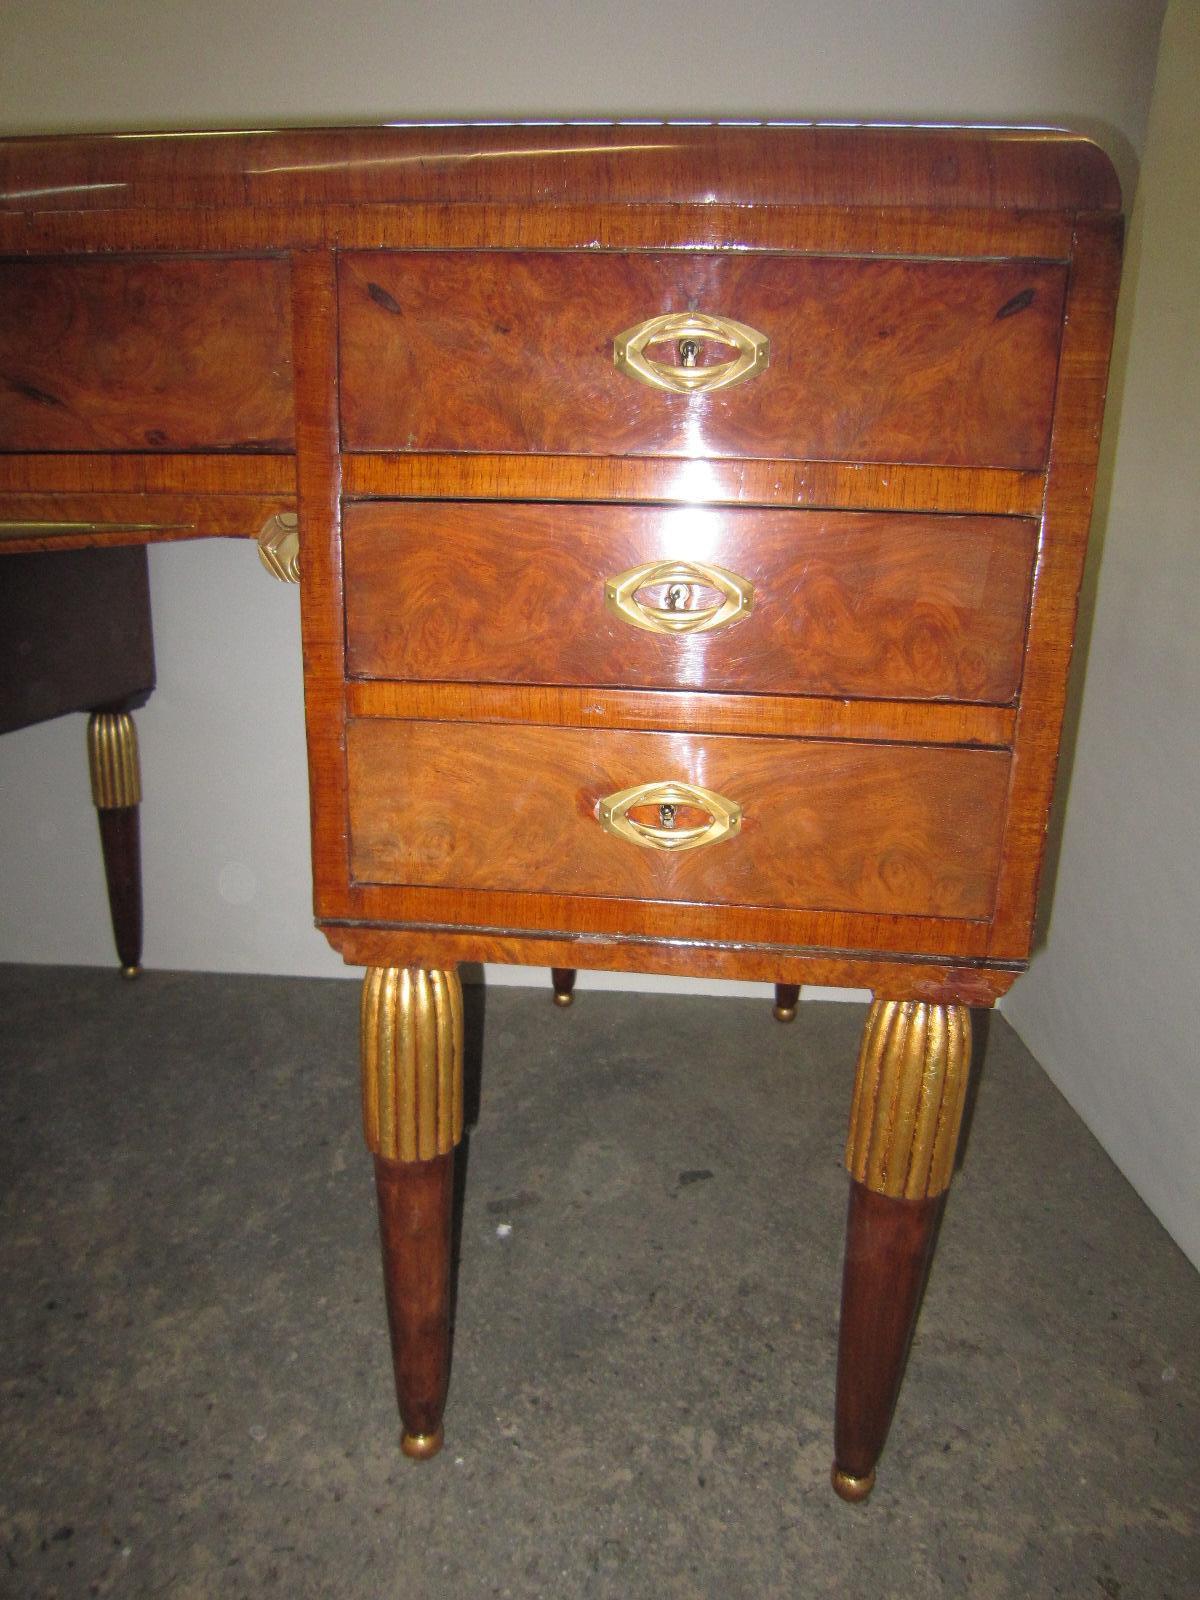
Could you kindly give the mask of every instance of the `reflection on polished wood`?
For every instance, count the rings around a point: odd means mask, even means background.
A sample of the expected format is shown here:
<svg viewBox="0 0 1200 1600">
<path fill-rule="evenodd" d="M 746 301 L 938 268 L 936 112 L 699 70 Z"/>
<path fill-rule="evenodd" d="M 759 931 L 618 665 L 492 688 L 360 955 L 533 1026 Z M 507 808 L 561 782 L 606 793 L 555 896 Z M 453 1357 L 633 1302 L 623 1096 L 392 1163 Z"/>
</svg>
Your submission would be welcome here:
<svg viewBox="0 0 1200 1600">
<path fill-rule="evenodd" d="M 912 262 L 793 256 L 483 252 L 346 253 L 339 269 L 343 443 L 349 450 L 580 452 L 602 455 L 730 456 L 919 462 L 1023 469 L 1040 468 L 1047 454 L 1065 269 L 1048 264 Z M 613 336 L 655 307 L 683 308 L 713 303 L 770 334 L 772 363 L 751 382 L 710 395 L 671 397 L 628 382 L 608 355 Z"/>
<path fill-rule="evenodd" d="M 870 1493 L 936 1228 L 966 1082 L 967 1004 L 991 1005 L 1028 961 L 1091 505 L 1120 256 L 1120 198 L 1108 159 L 1086 140 L 1049 131 L 637 124 L 359 129 L 0 141 L 0 523 L 42 525 L 0 542 L 0 560 L 20 549 L 258 534 L 268 519 L 295 514 L 304 530 L 302 612 L 316 919 L 336 949 L 371 968 L 363 991 L 364 1116 L 375 1159 L 397 1386 L 409 1454 L 438 1449 L 445 1396 L 452 1152 L 461 1131 L 459 961 L 549 965 L 560 1002 L 579 968 L 769 981 L 785 1018 L 806 981 L 873 990 L 848 1148 L 852 1182 L 839 1364 L 835 1489 L 847 1499 Z M 641 848 L 705 827 L 704 794 L 737 808 L 738 828 L 704 849 Z M 649 387 L 614 365 L 614 342 L 641 325 Z M 632 792 L 633 841 L 603 831 L 603 802 Z M 741 348 L 758 352 L 746 381 L 707 389 Z M 703 321 L 714 314 L 753 330 L 749 340 Z M 276 571 L 295 565 L 270 537 Z"/>
<path fill-rule="evenodd" d="M 349 668 L 355 675 L 385 679 L 637 687 L 1007 703 L 1019 685 L 1037 525 L 1014 518 L 960 518 L 769 510 L 582 505 L 509 505 L 376 501 L 346 507 L 344 537 Z M 703 632 L 642 631 L 614 613 L 608 592 L 613 574 L 673 561 L 730 570 L 753 596 L 725 627 Z M 677 581 L 679 614 L 722 597 L 691 594 L 686 574 Z"/>
</svg>

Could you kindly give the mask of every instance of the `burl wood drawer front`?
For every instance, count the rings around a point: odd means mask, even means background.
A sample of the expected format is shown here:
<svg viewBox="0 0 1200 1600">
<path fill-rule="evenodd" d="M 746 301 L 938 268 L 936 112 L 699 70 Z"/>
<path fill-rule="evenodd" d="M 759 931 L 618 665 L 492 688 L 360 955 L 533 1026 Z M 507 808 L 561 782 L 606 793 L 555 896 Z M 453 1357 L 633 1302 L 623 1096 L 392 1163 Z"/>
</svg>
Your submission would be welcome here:
<svg viewBox="0 0 1200 1600">
<path fill-rule="evenodd" d="M 347 449 L 838 459 L 1038 468 L 1046 458 L 1066 268 L 1046 263 L 893 260 L 772 255 L 485 252 L 361 252 L 341 258 L 339 287 L 343 442 Z M 707 393 L 677 394 L 650 387 L 614 367 L 613 340 L 631 327 L 663 314 L 690 310 L 733 319 L 770 339 L 768 366 L 734 386 Z M 732 351 L 698 338 L 695 365 L 716 364 Z M 676 341 L 646 352 L 668 366 L 681 364 Z"/>
<path fill-rule="evenodd" d="M 288 268 L 281 259 L 123 258 L 0 262 L 0 449 L 8 451 L 283 451 L 292 449 L 294 437 Z"/>
<path fill-rule="evenodd" d="M 1021 519 L 606 505 L 372 502 L 345 506 L 343 524 L 349 670 L 357 676 L 413 680 L 679 688 L 1006 703 L 1019 686 L 1036 528 Z M 732 602 L 713 580 L 733 589 Z"/>
<path fill-rule="evenodd" d="M 1009 767 L 1006 751 L 797 740 L 358 719 L 347 725 L 352 878 L 360 882 L 825 910 L 987 918 L 993 905 Z M 604 831 L 596 813 L 602 799 L 638 785 L 667 781 L 696 784 L 742 809 L 739 832 L 678 853 L 645 847 Z"/>
</svg>

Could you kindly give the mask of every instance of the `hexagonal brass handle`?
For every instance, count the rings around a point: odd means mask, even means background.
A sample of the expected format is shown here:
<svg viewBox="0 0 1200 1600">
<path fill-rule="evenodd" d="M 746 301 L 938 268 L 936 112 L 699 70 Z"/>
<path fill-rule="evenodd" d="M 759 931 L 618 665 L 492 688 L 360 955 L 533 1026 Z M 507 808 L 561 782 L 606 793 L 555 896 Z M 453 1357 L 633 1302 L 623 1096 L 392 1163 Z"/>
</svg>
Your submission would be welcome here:
<svg viewBox="0 0 1200 1600">
<path fill-rule="evenodd" d="M 664 391 L 687 394 L 713 391 L 740 383 L 768 367 L 770 346 L 769 337 L 735 320 L 694 311 L 656 316 L 626 330 L 614 339 L 613 358 L 617 369 L 647 385 Z M 702 343 L 711 341 L 736 350 L 734 359 L 702 366 L 697 361 Z M 650 346 L 674 341 L 681 357 L 678 366 L 651 359 L 646 352 Z"/>
<path fill-rule="evenodd" d="M 609 610 L 632 627 L 663 635 L 681 635 L 711 631 L 727 627 L 749 616 L 753 608 L 754 584 L 727 569 L 700 562 L 664 560 L 639 565 L 605 581 L 605 603 Z M 651 591 L 660 590 L 664 604 L 656 604 L 649 596 Z M 715 595 L 715 602 L 704 603 L 706 595 Z"/>
<path fill-rule="evenodd" d="M 596 815 L 605 832 L 645 848 L 677 852 L 715 843 L 739 832 L 743 811 L 740 805 L 712 791 L 679 780 L 661 780 L 631 787 L 609 795 L 597 802 Z M 680 825 L 678 814 L 681 809 L 701 812 L 705 818 L 704 822 Z M 633 814 L 640 811 L 656 813 L 655 820 L 647 820 Z"/>
</svg>

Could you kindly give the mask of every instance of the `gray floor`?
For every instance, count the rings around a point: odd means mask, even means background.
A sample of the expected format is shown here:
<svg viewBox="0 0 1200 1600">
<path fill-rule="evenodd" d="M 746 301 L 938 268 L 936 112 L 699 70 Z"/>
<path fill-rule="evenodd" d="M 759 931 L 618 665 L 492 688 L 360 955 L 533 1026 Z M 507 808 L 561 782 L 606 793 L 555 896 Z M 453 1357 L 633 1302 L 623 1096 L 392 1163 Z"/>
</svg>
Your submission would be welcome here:
<svg viewBox="0 0 1200 1600">
<path fill-rule="evenodd" d="M 582 994 L 571 1011 L 555 1010 L 541 990 L 473 992 L 473 1038 L 484 1038 L 468 1155 L 447 1451 L 423 1467 L 399 1456 L 384 1332 L 369 1171 L 357 1128 L 356 984 L 149 973 L 130 986 L 106 972 L 0 967 L 0 1335 L 0 1593 L 6 1596 L 573 1597 L 1043 1597 L 1184 1600 L 1200 1593 L 1195 1482 L 1200 1461 L 1197 1345 L 1200 1281 L 1001 1020 L 994 1023 L 974 1114 L 879 1486 L 868 1508 L 844 1507 L 827 1487 L 844 1186 L 840 1148 L 861 1011 L 813 1003 L 786 1029 L 759 1002 Z"/>
</svg>

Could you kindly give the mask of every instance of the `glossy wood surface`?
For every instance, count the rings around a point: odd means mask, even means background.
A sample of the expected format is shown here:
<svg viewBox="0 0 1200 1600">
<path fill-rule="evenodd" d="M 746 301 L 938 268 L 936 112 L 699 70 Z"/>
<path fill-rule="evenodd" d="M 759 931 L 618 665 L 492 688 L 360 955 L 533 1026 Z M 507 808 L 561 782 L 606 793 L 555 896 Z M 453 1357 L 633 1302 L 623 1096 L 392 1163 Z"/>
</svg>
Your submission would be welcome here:
<svg viewBox="0 0 1200 1600">
<path fill-rule="evenodd" d="M 1119 218 L 1080 222 L 1067 307 L 1041 546 L 1036 571 L 1025 671 L 1015 741 L 1009 821 L 991 947 L 997 956 L 1024 957 L 1030 949 L 1058 758 L 1070 662 L 1094 496 L 1098 450 L 1120 273 L 1121 227 Z"/>
<path fill-rule="evenodd" d="M 1016 723 L 1013 708 L 905 701 L 851 700 L 812 696 L 589 688 L 352 680 L 345 686 L 348 715 L 507 723 L 552 723 L 556 725 L 743 734 L 751 733 L 994 746 L 1008 746 Z"/>
<path fill-rule="evenodd" d="M 752 505 L 1041 516 L 1045 480 L 1041 473 L 927 466 L 899 463 L 788 462 L 771 460 L 675 460 L 629 457 L 604 458 L 564 455 L 551 457 L 435 453 L 418 455 L 352 454 L 343 459 L 343 483 L 346 495 L 362 498 L 607 501 L 650 501 L 670 503 Z"/>
<path fill-rule="evenodd" d="M 1031 263 L 920 262 L 710 253 L 625 255 L 482 251 L 349 253 L 339 263 L 343 443 L 348 450 L 446 450 L 889 460 L 1029 469 L 1045 462 L 1065 274 L 1059 266 Z M 689 309 L 737 319 L 771 338 L 770 366 L 741 384 L 709 394 L 669 395 L 635 381 L 612 364 L 612 340 L 625 329 L 662 313 Z"/>
<path fill-rule="evenodd" d="M 287 333 L 287 263 L 277 260 L 212 260 L 131 257 L 114 260 L 79 259 L 55 262 L 0 262 L 0 451 L 230 450 L 264 453 L 288 449 L 293 439 L 290 340 Z"/>
<path fill-rule="evenodd" d="M 449 1321 L 451 1286 L 451 1241 L 454 1153 L 419 1162 L 400 1162 L 374 1157 L 384 1283 L 398 1406 L 406 1435 L 428 1440 L 438 1439 L 449 1379 Z"/>
<path fill-rule="evenodd" d="M 403 679 L 689 688 L 731 691 L 1008 702 L 1018 686 L 1035 538 L 1034 525 L 1013 519 L 966 519 L 686 508 L 377 502 L 346 507 L 343 529 L 349 671 L 361 676 Z M 698 561 L 731 571 L 754 587 L 751 613 L 719 631 L 658 635 L 633 626 L 605 606 L 605 582 L 632 568 L 661 560 Z M 675 581 L 672 598 L 680 614 L 720 601 L 710 584 Z M 662 580 L 639 592 L 651 606 L 667 604 Z"/>
<path fill-rule="evenodd" d="M 187 208 L 219 204 L 306 209 L 331 204 L 452 207 L 507 200 L 528 208 L 657 202 L 853 208 L 927 206 L 1006 212 L 1119 209 L 1120 195 L 1111 164 L 1101 150 L 1080 136 L 1053 129 L 911 128 L 809 124 L 588 119 L 583 121 L 240 131 L 169 137 L 148 133 L 0 140 L 0 208 L 23 212 Z"/>
<path fill-rule="evenodd" d="M 360 881 L 817 909 L 892 912 L 975 919 L 990 914 L 1009 760 L 1003 752 L 540 728 L 480 730 L 469 726 L 355 720 L 347 726 L 352 874 Z M 675 853 L 640 847 L 602 831 L 594 813 L 603 796 L 664 778 L 700 785 L 743 807 L 741 832 L 710 845 Z"/>
<path fill-rule="evenodd" d="M 356 886 L 349 881 L 343 717 L 358 713 L 632 729 L 1010 744 L 1019 729 L 995 926 L 877 913 L 779 913 L 767 908 L 677 906 L 678 949 L 663 945 L 663 960 L 703 970 L 705 939 L 721 945 L 725 973 L 739 948 L 754 965 L 760 947 L 871 952 L 975 960 L 990 946 L 998 984 L 1027 951 L 1101 407 L 1120 222 L 1076 213 L 1115 212 L 1119 199 L 1107 160 L 1085 141 L 1025 133 L 655 128 L 635 140 L 611 125 L 602 129 L 370 130 L 179 138 L 0 141 L 0 251 L 10 256 L 150 251 L 270 254 L 295 248 L 293 308 L 302 438 L 299 466 L 305 550 L 304 606 L 317 904 L 322 917 L 480 930 L 464 939 L 532 951 L 528 933 L 614 941 L 598 960 L 650 960 L 641 940 L 666 937 L 666 923 L 647 901 L 579 902 L 545 894 Z M 395 452 L 340 456 L 332 246 L 378 249 L 523 253 L 632 251 L 677 262 L 684 251 L 749 253 L 768 271 L 788 251 L 812 257 L 876 256 L 880 271 L 912 256 L 956 270 L 1052 271 L 1070 257 L 1070 306 L 1019 707 L 823 695 L 696 693 L 622 686 L 344 681 L 338 494 L 505 500 L 633 501 L 1038 516 L 1044 472 L 921 461 L 587 456 L 575 445 L 559 456 Z M 223 526 L 243 532 L 263 499 L 292 492 L 294 468 L 285 456 L 156 452 L 139 443 L 113 454 L 61 451 L 0 454 L 0 490 L 17 494 L 160 494 L 173 517 L 186 496 L 253 496 L 239 509 L 222 500 Z M 1006 338 L 1034 308 L 1027 306 L 1000 320 Z"/>
<path fill-rule="evenodd" d="M 943 1206 L 943 1197 L 907 1201 L 876 1193 L 852 1179 L 848 1214 L 839 1338 L 834 1454 L 836 1467 L 858 1480 L 869 1479 L 884 1445 L 903 1376 L 916 1317 Z"/>
</svg>

